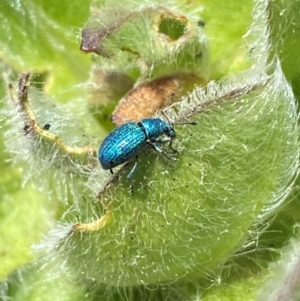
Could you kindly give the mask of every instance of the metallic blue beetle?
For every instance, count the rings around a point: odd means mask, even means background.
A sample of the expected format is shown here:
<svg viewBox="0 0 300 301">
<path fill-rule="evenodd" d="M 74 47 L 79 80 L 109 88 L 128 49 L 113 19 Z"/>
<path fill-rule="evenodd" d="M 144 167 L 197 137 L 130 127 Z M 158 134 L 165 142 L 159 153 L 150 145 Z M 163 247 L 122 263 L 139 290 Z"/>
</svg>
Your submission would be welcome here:
<svg viewBox="0 0 300 301">
<path fill-rule="evenodd" d="M 133 186 L 131 180 L 131 178 L 137 166 L 137 158 L 147 144 L 153 147 L 157 151 L 167 157 L 168 159 L 175 160 L 175 159 L 171 157 L 162 150 L 159 145 L 165 143 L 169 142 L 169 146 L 174 152 L 178 152 L 172 146 L 172 141 L 176 136 L 176 135 L 173 125 L 158 118 L 147 118 L 149 119 L 144 119 L 139 122 L 130 122 L 122 125 L 111 132 L 103 141 L 99 149 L 98 157 L 102 167 L 105 171 L 109 169 L 112 174 L 113 172 L 113 168 L 135 158 L 136 161 L 132 169 L 127 176 L 127 178 L 130 182 L 131 194 L 133 194 Z"/>
</svg>

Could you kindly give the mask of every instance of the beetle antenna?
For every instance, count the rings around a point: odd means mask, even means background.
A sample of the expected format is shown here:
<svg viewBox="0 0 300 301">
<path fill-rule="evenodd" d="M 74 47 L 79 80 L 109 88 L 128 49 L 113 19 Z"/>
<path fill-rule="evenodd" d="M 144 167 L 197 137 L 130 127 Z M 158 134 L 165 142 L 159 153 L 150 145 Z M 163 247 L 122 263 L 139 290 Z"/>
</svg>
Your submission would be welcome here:
<svg viewBox="0 0 300 301">
<path fill-rule="evenodd" d="M 198 123 L 194 122 L 186 121 L 188 122 L 183 122 L 173 123 L 173 125 L 198 125 L 196 124 Z"/>
</svg>

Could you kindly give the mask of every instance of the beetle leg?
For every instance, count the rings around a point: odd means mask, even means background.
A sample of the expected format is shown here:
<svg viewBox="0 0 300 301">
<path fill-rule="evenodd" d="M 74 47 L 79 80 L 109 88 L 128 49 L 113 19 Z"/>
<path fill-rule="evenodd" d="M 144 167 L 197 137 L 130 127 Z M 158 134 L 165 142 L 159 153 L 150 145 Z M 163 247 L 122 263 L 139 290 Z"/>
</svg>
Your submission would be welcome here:
<svg viewBox="0 0 300 301">
<path fill-rule="evenodd" d="M 110 173 L 113 174 L 114 174 L 113 170 L 111 169 L 110 168 Z"/>
<path fill-rule="evenodd" d="M 137 164 L 137 160 L 134 165 L 130 172 L 128 173 L 127 178 L 130 184 L 130 192 L 132 196 L 134 193 L 134 188 L 133 183 L 131 179 L 133 174 L 134 174 Z M 136 161 L 137 159 L 138 158 L 136 155 Z"/>
<path fill-rule="evenodd" d="M 170 160 L 176 160 L 175 158 L 171 157 L 160 148 L 156 143 L 151 141 L 147 141 L 147 143 L 153 147 L 156 151 L 162 154 Z"/>
<path fill-rule="evenodd" d="M 172 149 L 173 152 L 175 153 L 179 153 L 177 149 L 173 148 L 172 145 L 173 139 L 170 139 L 169 148 Z"/>
<path fill-rule="evenodd" d="M 175 153 L 179 153 L 177 149 L 173 148 L 172 145 L 173 139 L 169 137 L 162 137 L 154 141 L 162 144 L 170 142 L 169 143 L 169 148 Z"/>
</svg>

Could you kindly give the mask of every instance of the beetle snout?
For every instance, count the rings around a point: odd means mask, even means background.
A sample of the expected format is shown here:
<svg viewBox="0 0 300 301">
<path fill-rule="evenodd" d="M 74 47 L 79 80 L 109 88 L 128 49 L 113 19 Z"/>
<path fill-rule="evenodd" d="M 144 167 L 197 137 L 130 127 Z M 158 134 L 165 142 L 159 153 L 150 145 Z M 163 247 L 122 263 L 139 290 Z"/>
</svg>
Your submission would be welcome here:
<svg viewBox="0 0 300 301">
<path fill-rule="evenodd" d="M 169 135 L 171 138 L 175 138 L 176 137 L 176 133 L 175 130 L 170 130 Z"/>
</svg>

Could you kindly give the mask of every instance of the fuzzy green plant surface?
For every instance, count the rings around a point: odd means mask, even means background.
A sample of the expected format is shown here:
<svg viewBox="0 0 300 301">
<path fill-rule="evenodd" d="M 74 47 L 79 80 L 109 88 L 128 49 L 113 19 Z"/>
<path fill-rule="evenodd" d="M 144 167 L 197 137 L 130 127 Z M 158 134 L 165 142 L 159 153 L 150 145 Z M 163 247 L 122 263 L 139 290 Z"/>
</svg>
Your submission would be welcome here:
<svg viewBox="0 0 300 301">
<path fill-rule="evenodd" d="M 0 300 L 244 300 L 298 300 L 300 279 L 299 228 L 300 215 L 299 196 L 299 137 L 298 112 L 300 60 L 297 47 L 300 34 L 300 1 L 235 0 L 169 1 L 163 5 L 157 1 L 140 2 L 128 1 L 118 4 L 101 1 L 45 1 L 31 0 L 24 3 L 4 0 L 0 5 L 0 12 L 3 28 L 0 32 L 0 68 L 2 76 L 0 82 L 0 130 Z M 173 144 L 179 153 L 174 153 L 166 146 L 162 149 L 176 160 L 170 160 L 148 147 L 139 156 L 136 172 L 133 176 L 134 194 L 130 194 L 127 176 L 135 161 L 116 169 L 113 176 L 101 168 L 96 155 L 97 148 L 108 133 L 107 118 L 95 118 L 88 102 L 95 84 L 95 70 L 118 74 L 120 87 L 113 87 L 114 80 L 107 85 L 118 92 L 105 91 L 105 97 L 126 93 L 134 84 L 172 74 L 193 74 L 207 79 L 205 86 L 193 85 L 193 90 L 171 107 L 165 107 L 164 113 L 172 123 L 193 122 L 197 124 L 175 125 L 177 137 Z M 97 54 L 80 53 L 81 29 L 95 27 L 90 33 L 98 33 Z M 23 79 L 23 94 L 17 94 L 19 76 Z M 107 103 L 104 114 L 112 114 L 114 103 Z M 29 88 L 27 84 L 25 71 L 31 73 Z"/>
</svg>

